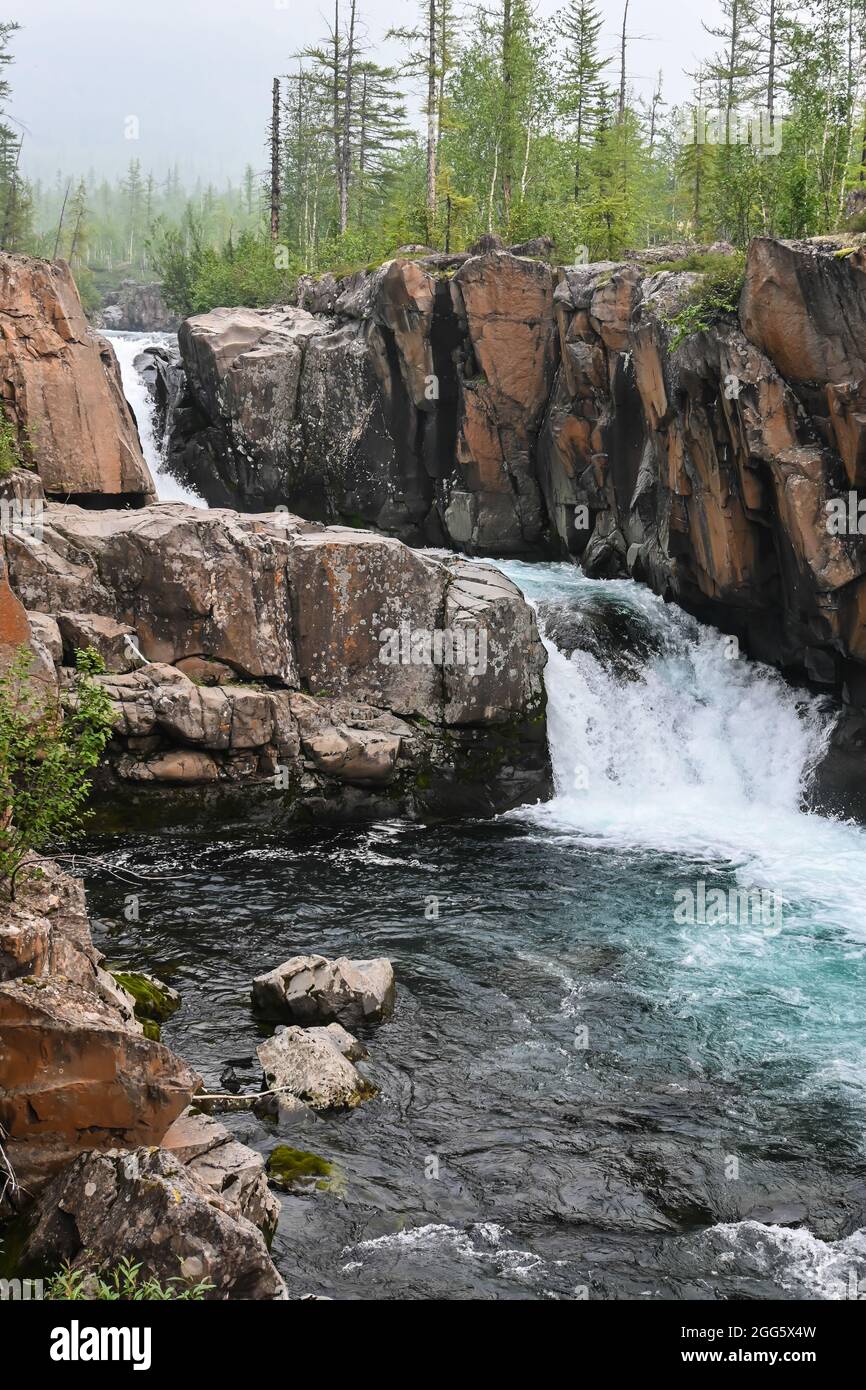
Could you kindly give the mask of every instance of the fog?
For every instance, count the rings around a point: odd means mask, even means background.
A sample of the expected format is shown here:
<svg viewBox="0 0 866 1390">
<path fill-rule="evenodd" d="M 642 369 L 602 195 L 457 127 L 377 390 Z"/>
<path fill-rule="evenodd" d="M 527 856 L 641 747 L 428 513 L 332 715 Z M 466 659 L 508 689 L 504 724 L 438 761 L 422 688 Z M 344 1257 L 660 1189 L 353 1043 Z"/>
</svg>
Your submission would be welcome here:
<svg viewBox="0 0 866 1390">
<path fill-rule="evenodd" d="M 295 0 L 105 0 L 13 0 L 5 12 L 23 25 L 13 44 L 11 115 L 25 128 L 23 163 L 29 177 L 51 179 L 58 171 L 118 174 L 133 156 L 157 175 L 176 162 L 185 177 L 196 175 L 219 182 L 239 178 L 247 162 L 261 169 L 272 78 L 290 69 L 293 53 L 327 33 L 326 7 Z M 628 29 L 632 36 L 628 66 L 636 92 L 649 96 L 659 68 L 664 69 L 667 100 L 684 100 L 690 87 L 682 72 L 715 47 L 700 22 L 718 15 L 717 0 L 696 0 L 687 10 L 679 0 L 631 0 Z M 416 0 L 360 0 L 371 54 L 381 61 L 397 61 L 400 48 L 383 40 L 389 26 L 410 24 L 417 12 Z M 621 3 L 603 0 L 605 52 L 617 63 Z M 552 18 L 561 7 L 562 0 L 539 0 L 539 14 Z M 422 103 L 416 91 L 410 105 L 416 116 Z M 129 139 L 133 117 L 137 118 L 138 138 Z"/>
</svg>

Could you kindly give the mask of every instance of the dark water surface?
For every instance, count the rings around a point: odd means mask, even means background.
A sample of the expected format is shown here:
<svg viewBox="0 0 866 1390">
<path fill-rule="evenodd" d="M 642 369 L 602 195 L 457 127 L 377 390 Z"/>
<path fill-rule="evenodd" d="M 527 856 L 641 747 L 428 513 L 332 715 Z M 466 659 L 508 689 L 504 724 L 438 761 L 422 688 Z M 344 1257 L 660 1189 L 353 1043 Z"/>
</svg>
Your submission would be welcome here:
<svg viewBox="0 0 866 1390">
<path fill-rule="evenodd" d="M 708 982 L 707 969 L 682 965 L 681 929 L 671 924 L 670 898 L 684 870 L 659 858 L 583 847 L 506 820 L 435 829 L 389 824 L 360 831 L 308 831 L 280 841 L 164 837 L 110 844 L 115 860 L 178 877 L 143 890 L 138 924 L 123 919 L 125 888 L 108 879 L 90 885 L 96 939 L 111 961 L 149 968 L 182 991 L 183 1008 L 163 1030 L 163 1039 L 197 1067 L 212 1090 L 230 1065 L 252 1090 L 260 1085 L 254 1050 L 262 1035 L 249 1007 L 250 977 L 297 953 L 391 957 L 399 984 L 395 1019 L 370 1033 L 367 1069 L 381 1095 L 354 1112 L 306 1122 L 285 1133 L 246 1114 L 226 1118 L 237 1137 L 266 1153 L 281 1141 L 332 1159 L 342 1175 L 337 1190 L 285 1197 L 274 1255 L 292 1290 L 344 1297 L 571 1298 L 587 1287 L 590 1297 L 826 1297 L 851 1266 L 866 1274 L 866 1240 L 850 1235 L 866 1222 L 863 1110 L 844 1087 L 818 1079 L 836 1045 L 805 1017 L 791 1023 L 789 1007 L 758 976 Z M 803 948 L 831 1000 L 862 986 L 861 961 L 817 954 L 814 941 Z M 809 1227 L 793 1233 L 718 1226 L 748 1219 Z M 740 1179 L 725 1178 L 726 1158 L 739 1155 Z M 438 897 L 439 921 L 424 916 Z"/>
<path fill-rule="evenodd" d="M 628 582 L 588 581 L 570 566 L 507 566 L 549 624 L 549 726 L 557 792 L 554 802 L 491 822 L 427 828 L 405 823 L 263 835 L 207 833 L 99 842 L 118 862 L 172 878 L 142 886 L 139 922 L 124 919 L 125 886 L 103 877 L 89 885 L 97 941 L 112 963 L 150 969 L 182 991 L 183 1007 L 164 1028 L 164 1040 L 200 1070 L 208 1089 L 222 1089 L 228 1069 L 251 1091 L 262 1082 L 254 1051 L 262 1036 L 248 1003 L 251 978 L 298 953 L 392 958 L 399 984 L 395 1017 L 369 1034 L 367 1071 L 380 1095 L 353 1112 L 308 1120 L 286 1132 L 246 1114 L 225 1118 L 238 1137 L 267 1154 L 278 1142 L 315 1152 L 337 1165 L 332 1189 L 285 1197 L 274 1254 L 291 1290 L 349 1298 L 842 1298 L 866 1282 L 866 832 L 802 811 L 802 793 L 828 730 L 821 708 L 765 669 L 731 658 L 725 640 Z M 772 891 L 780 913 L 769 924 L 677 922 L 677 893 L 699 885 Z"/>
</svg>

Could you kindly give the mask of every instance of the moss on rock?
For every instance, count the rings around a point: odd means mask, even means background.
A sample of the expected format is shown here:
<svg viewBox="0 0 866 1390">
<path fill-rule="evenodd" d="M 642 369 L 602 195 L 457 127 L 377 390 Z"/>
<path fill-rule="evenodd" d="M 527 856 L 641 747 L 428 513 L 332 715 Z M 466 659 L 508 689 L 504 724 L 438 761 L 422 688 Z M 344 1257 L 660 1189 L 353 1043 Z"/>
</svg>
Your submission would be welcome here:
<svg viewBox="0 0 866 1390">
<path fill-rule="evenodd" d="M 267 1173 L 269 1180 L 276 1186 L 286 1190 L 298 1187 L 319 1190 L 327 1190 L 333 1186 L 336 1174 L 334 1165 L 320 1156 L 285 1145 L 280 1145 L 273 1150 L 267 1161 Z"/>
<path fill-rule="evenodd" d="M 167 1020 L 180 1006 L 180 997 L 176 991 L 146 972 L 113 971 L 112 974 L 117 983 L 130 994 L 135 1002 L 135 1013 L 139 1021 L 158 1024 Z"/>
</svg>

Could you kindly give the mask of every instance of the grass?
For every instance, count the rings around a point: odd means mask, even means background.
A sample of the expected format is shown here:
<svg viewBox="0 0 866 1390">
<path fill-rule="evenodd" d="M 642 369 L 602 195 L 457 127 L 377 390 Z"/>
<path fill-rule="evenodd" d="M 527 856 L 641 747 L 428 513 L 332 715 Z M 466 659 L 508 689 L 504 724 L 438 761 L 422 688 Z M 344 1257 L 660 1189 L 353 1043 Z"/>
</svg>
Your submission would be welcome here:
<svg viewBox="0 0 866 1390">
<path fill-rule="evenodd" d="M 725 318 L 737 314 L 740 296 L 745 279 L 745 256 L 741 253 L 727 256 L 716 253 L 710 253 L 703 255 L 694 254 L 680 262 L 670 263 L 653 269 L 689 270 L 701 275 L 701 280 L 689 294 L 682 308 L 675 314 L 665 320 L 671 332 L 669 351 L 673 352 L 688 338 L 697 333 L 708 331 Z"/>
<path fill-rule="evenodd" d="M 98 1269 L 73 1269 L 68 1262 L 48 1282 L 45 1295 L 48 1300 L 61 1301 L 203 1301 L 207 1292 L 216 1287 L 206 1279 L 193 1284 L 176 1277 L 162 1283 L 155 1277 L 142 1277 L 142 1265 L 124 1257 L 113 1270 L 105 1271 Z"/>
</svg>

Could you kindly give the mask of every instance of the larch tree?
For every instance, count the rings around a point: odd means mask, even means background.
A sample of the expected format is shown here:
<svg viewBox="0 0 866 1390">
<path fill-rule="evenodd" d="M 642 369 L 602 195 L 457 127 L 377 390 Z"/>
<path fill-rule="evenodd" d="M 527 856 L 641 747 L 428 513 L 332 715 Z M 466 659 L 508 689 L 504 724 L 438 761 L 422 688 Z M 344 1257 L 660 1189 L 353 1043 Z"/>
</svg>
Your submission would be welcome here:
<svg viewBox="0 0 866 1390">
<path fill-rule="evenodd" d="M 602 78 L 607 62 L 601 55 L 599 48 L 603 17 L 591 0 L 569 0 L 568 6 L 557 16 L 557 27 L 563 43 L 560 89 L 560 106 L 562 117 L 573 132 L 574 148 L 574 198 L 579 201 L 581 194 L 581 164 L 587 147 L 597 126 Z"/>
</svg>

